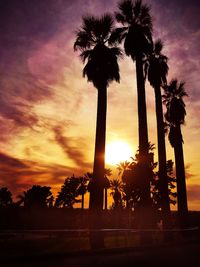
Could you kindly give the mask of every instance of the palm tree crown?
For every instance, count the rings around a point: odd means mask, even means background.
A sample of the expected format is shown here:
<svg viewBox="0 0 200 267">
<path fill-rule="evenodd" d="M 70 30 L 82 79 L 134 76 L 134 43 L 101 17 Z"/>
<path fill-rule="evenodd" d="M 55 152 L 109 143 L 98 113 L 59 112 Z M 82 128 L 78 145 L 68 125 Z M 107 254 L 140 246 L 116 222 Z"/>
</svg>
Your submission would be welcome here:
<svg viewBox="0 0 200 267">
<path fill-rule="evenodd" d="M 152 48 L 152 20 L 150 14 L 149 15 L 150 8 L 140 0 L 136 0 L 134 4 L 132 0 L 123 0 L 118 4 L 119 12 L 115 13 L 116 18 L 117 22 L 121 23 L 124 27 L 114 30 L 110 40 L 111 43 L 115 43 L 120 42 L 125 38 L 124 46 L 125 52 L 129 57 L 130 55 L 134 61 L 137 55 L 143 56 L 149 52 Z"/>
<path fill-rule="evenodd" d="M 153 86 L 155 88 L 159 87 L 162 85 L 166 85 L 166 77 L 168 73 L 168 68 L 169 70 L 167 63 L 168 58 L 164 55 L 161 53 L 163 48 L 163 44 L 161 40 L 160 39 L 156 41 L 154 45 L 152 54 L 150 55 L 147 63 L 146 68 L 148 68 L 148 79 L 152 87 Z"/>
<path fill-rule="evenodd" d="M 183 100 L 183 96 L 188 96 L 185 90 L 184 86 L 184 82 L 182 82 L 178 83 L 177 79 L 173 79 L 170 83 L 169 85 L 164 87 L 165 93 L 163 96 L 164 101 L 163 101 L 166 105 L 167 111 L 165 115 L 166 119 L 171 125 L 175 127 L 181 124 L 184 124 L 186 112 L 185 108 L 185 104 Z"/>
<path fill-rule="evenodd" d="M 84 63 L 87 59 L 87 63 L 83 70 L 83 76 L 87 75 L 88 81 L 92 81 L 94 85 L 98 90 L 102 87 L 107 87 L 111 81 L 115 80 L 115 81 L 119 82 L 120 78 L 119 73 L 119 67 L 117 62 L 117 58 L 122 55 L 121 50 L 117 47 L 109 44 L 109 39 L 114 26 L 114 22 L 111 15 L 106 14 L 100 18 L 96 18 L 92 16 L 83 17 L 83 24 L 81 29 L 76 32 L 77 38 L 74 44 L 74 48 L 75 50 L 79 49 L 81 52 L 80 56 Z"/>
<path fill-rule="evenodd" d="M 111 189 L 112 193 L 111 191 L 111 196 L 113 197 L 114 203 L 114 207 L 121 207 L 122 205 L 122 192 L 123 186 L 122 182 L 118 179 L 112 179 L 110 182 Z"/>
</svg>

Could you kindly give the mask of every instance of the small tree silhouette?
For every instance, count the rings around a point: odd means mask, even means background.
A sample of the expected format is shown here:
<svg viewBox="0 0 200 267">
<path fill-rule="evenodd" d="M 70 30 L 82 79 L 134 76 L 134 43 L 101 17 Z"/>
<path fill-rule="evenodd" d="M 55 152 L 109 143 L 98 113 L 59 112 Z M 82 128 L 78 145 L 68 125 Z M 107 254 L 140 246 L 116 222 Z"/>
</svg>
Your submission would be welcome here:
<svg viewBox="0 0 200 267">
<path fill-rule="evenodd" d="M 119 209 L 125 207 L 123 206 L 122 195 L 122 181 L 121 181 L 118 179 L 114 179 L 110 180 L 111 195 L 113 198 L 114 202 L 112 206 L 112 209 Z"/>
<path fill-rule="evenodd" d="M 19 195 L 18 198 L 20 198 L 19 204 L 24 203 L 24 207 L 27 208 L 41 208 L 48 207 L 50 203 L 52 200 L 52 196 L 51 187 L 46 186 L 35 185 L 31 186 L 33 187 L 24 192 L 23 195 Z"/>
<path fill-rule="evenodd" d="M 76 177 L 73 174 L 73 176 L 66 178 L 63 185 L 61 186 L 61 190 L 58 194 L 55 201 L 55 206 L 58 207 L 62 207 L 73 208 L 73 206 L 75 203 L 79 203 L 80 201 L 78 198 L 78 196 L 83 192 L 80 192 L 80 179 Z"/>
<path fill-rule="evenodd" d="M 6 207 L 12 204 L 12 194 L 8 189 L 7 187 L 1 187 L 0 190 L 0 207 Z"/>
</svg>

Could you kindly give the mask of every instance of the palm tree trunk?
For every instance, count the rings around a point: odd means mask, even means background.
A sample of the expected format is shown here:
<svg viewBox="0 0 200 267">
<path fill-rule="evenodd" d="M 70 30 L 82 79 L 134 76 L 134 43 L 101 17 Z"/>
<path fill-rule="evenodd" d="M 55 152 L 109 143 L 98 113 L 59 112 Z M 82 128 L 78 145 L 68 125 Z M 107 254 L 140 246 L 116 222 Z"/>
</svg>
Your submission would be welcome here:
<svg viewBox="0 0 200 267">
<path fill-rule="evenodd" d="M 148 138 L 147 119 L 146 103 L 145 90 L 144 78 L 143 67 L 142 57 L 137 57 L 136 60 L 136 69 L 137 83 L 138 103 L 138 114 L 139 134 L 139 153 L 143 160 L 147 160 L 148 154 Z"/>
<path fill-rule="evenodd" d="M 154 87 L 155 91 L 155 98 L 156 110 L 157 128 L 157 132 L 158 152 L 159 174 L 160 184 L 161 199 L 161 203 L 163 222 L 164 228 L 168 228 L 170 225 L 170 206 L 168 190 L 167 170 L 166 165 L 166 156 L 165 135 L 164 128 L 163 115 L 162 100 L 160 86 Z"/>
<path fill-rule="evenodd" d="M 93 179 L 90 194 L 90 200 L 89 204 L 90 214 L 90 229 L 92 230 L 90 233 L 90 243 L 92 248 L 100 248 L 104 247 L 104 238 L 102 234 L 94 231 L 102 228 L 102 224 L 103 196 L 103 182 L 105 166 L 105 152 L 106 130 L 106 123 L 107 101 L 107 87 L 103 87 L 98 89 L 97 115 L 96 131 L 95 150 L 93 170 Z"/>
<path fill-rule="evenodd" d="M 105 210 L 107 210 L 107 199 L 108 201 L 107 196 L 107 190 L 108 190 L 105 186 Z"/>
<path fill-rule="evenodd" d="M 103 208 L 103 183 L 105 164 L 105 152 L 106 130 L 106 123 L 107 101 L 107 89 L 106 87 L 104 88 L 99 88 L 98 91 L 97 115 L 96 131 L 95 150 L 94 160 L 93 171 L 93 189 L 95 189 L 90 192 L 90 209 L 95 209 L 102 210 Z"/>
<path fill-rule="evenodd" d="M 136 71 L 137 83 L 138 105 L 138 113 L 139 135 L 139 160 L 141 167 L 143 171 L 142 179 L 143 179 L 142 183 L 141 202 L 142 211 L 140 213 L 140 219 L 141 227 L 144 228 L 150 228 L 152 225 L 152 214 L 151 207 L 150 184 L 150 170 L 148 152 L 148 139 L 147 120 L 146 103 L 145 90 L 144 77 L 142 57 L 137 55 L 136 60 Z"/>
<path fill-rule="evenodd" d="M 83 211 L 84 207 L 84 194 L 83 192 L 82 197 L 81 208 Z"/>
<path fill-rule="evenodd" d="M 187 198 L 186 183 L 185 172 L 184 161 L 183 150 L 182 141 L 181 126 L 179 125 L 178 124 L 177 129 L 178 137 L 176 141 L 176 143 L 174 147 L 175 157 L 176 170 L 177 188 L 178 208 L 178 212 L 180 225 L 183 229 L 184 228 L 188 226 L 188 211 Z"/>
</svg>

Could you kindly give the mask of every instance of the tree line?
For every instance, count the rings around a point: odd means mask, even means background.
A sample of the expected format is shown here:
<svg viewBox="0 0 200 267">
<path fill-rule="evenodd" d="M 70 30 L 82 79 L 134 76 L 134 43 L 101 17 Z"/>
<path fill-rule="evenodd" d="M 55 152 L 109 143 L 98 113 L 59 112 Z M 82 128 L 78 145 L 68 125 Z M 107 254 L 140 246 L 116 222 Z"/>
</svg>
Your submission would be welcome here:
<svg viewBox="0 0 200 267">
<path fill-rule="evenodd" d="M 81 209 L 85 209 L 85 194 L 92 190 L 94 176 L 92 172 L 88 172 L 82 176 L 77 176 L 73 175 L 65 179 L 63 184 L 58 192 L 56 197 L 53 196 L 50 186 L 33 185 L 33 186 L 17 196 L 17 200 L 14 202 L 12 198 L 12 194 L 7 187 L 0 187 L 0 208 L 4 207 L 4 208 L 13 206 L 17 207 L 21 206 L 28 209 L 55 208 L 67 208 L 72 209 L 77 203 L 81 204 Z M 110 209 L 117 210 L 125 209 L 137 213 L 139 206 L 140 208 L 141 188 L 141 173 L 138 156 L 138 150 L 135 156 L 131 161 L 120 162 L 117 166 L 118 174 L 118 178 L 110 178 L 112 174 L 111 169 L 105 169 L 103 182 L 104 192 L 104 210 Z M 155 221 L 158 222 L 161 220 L 160 214 L 161 204 L 161 195 L 159 183 L 160 183 L 158 172 L 156 169 L 158 163 L 153 160 L 154 156 L 153 152 L 155 148 L 154 144 L 149 144 L 149 154 L 151 158 L 151 169 L 152 173 L 151 188 L 151 193 L 153 201 L 153 205 Z M 175 190 L 176 184 L 176 179 L 173 173 L 173 164 L 172 160 L 166 161 L 167 174 L 169 189 L 170 203 L 176 205 L 176 194 Z M 112 203 L 108 208 L 108 189 L 112 198 Z"/>
</svg>

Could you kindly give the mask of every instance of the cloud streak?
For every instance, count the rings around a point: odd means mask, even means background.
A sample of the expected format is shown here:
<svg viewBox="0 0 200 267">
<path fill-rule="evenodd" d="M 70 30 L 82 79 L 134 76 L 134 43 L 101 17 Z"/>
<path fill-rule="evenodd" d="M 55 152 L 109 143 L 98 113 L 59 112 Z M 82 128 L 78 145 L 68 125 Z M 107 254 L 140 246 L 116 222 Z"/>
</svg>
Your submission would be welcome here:
<svg viewBox="0 0 200 267">
<path fill-rule="evenodd" d="M 61 164 L 48 164 L 39 162 L 35 162 L 30 160 L 24 160 L 18 159 L 3 153 L 0 153 L 0 186 L 6 186 L 13 192 L 15 196 L 33 185 L 33 184 L 48 185 L 52 186 L 56 189 L 62 183 L 66 177 L 70 176 L 74 173 L 74 169 L 70 167 L 67 167 Z"/>
<path fill-rule="evenodd" d="M 71 146 L 70 139 L 64 136 L 63 133 L 63 127 L 61 126 L 56 126 L 58 127 L 54 127 L 53 130 L 55 134 L 55 140 L 60 146 L 63 150 L 66 155 L 72 160 L 74 161 L 78 168 L 89 169 L 91 169 L 91 163 L 86 162 L 86 160 L 85 155 L 79 150 L 81 149 L 76 147 L 72 145 Z M 85 149 L 84 150 L 85 152 Z"/>
</svg>

